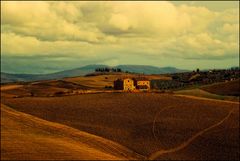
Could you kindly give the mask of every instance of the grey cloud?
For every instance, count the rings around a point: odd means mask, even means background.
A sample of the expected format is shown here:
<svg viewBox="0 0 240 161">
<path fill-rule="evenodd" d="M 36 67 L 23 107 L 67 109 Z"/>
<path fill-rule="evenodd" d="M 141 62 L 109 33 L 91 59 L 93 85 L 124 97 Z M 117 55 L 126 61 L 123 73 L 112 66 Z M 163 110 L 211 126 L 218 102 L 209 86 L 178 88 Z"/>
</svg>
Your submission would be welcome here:
<svg viewBox="0 0 240 161">
<path fill-rule="evenodd" d="M 234 26 L 239 27 L 239 23 L 238 8 L 218 11 L 213 11 L 204 7 L 183 5 L 176 6 L 169 2 L 164 2 L 159 2 L 58 2 L 41 2 L 33 7 L 34 2 L 29 2 L 30 5 L 24 4 L 13 10 L 11 7 L 21 2 L 4 2 L 1 8 L 2 18 L 1 42 L 2 54 L 9 57 L 4 59 L 4 64 L 10 69 L 9 61 L 15 63 L 18 59 L 22 64 L 23 68 L 27 70 L 27 66 L 23 63 L 29 64 L 37 71 L 41 71 L 36 67 L 38 63 L 45 64 L 51 71 L 85 64 L 98 63 L 114 63 L 127 61 L 135 63 L 137 59 L 142 63 L 147 62 L 151 63 L 151 59 L 158 59 L 172 57 L 177 59 L 196 60 L 228 60 L 233 58 L 237 58 L 239 46 L 235 45 L 239 43 L 239 30 L 235 30 Z M 56 63 L 61 64 L 62 67 L 58 67 Z M 39 65 L 39 68 L 44 68 L 44 65 Z"/>
</svg>

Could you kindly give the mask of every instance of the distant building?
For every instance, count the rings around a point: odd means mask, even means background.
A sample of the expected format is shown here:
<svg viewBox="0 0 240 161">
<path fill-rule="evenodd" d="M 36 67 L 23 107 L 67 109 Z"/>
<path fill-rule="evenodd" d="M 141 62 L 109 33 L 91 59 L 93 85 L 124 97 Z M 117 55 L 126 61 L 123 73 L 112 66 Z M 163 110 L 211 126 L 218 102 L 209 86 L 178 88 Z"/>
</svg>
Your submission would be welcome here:
<svg viewBox="0 0 240 161">
<path fill-rule="evenodd" d="M 118 79 L 114 81 L 114 89 L 117 90 L 131 91 L 135 89 L 136 89 L 134 85 L 134 81 L 132 79 L 128 78 L 123 78 L 125 79 Z"/>
<path fill-rule="evenodd" d="M 114 81 L 114 89 L 117 90 L 131 91 L 137 89 L 142 91 L 149 90 L 150 90 L 150 81 L 148 79 L 144 78 L 132 78 L 134 79 L 129 78 L 126 78 L 122 79 L 118 79 Z"/>
<path fill-rule="evenodd" d="M 134 86 L 137 88 L 135 89 L 142 90 L 150 90 L 150 82 L 147 78 L 141 77 L 136 78 L 132 79 L 134 80 Z"/>
</svg>

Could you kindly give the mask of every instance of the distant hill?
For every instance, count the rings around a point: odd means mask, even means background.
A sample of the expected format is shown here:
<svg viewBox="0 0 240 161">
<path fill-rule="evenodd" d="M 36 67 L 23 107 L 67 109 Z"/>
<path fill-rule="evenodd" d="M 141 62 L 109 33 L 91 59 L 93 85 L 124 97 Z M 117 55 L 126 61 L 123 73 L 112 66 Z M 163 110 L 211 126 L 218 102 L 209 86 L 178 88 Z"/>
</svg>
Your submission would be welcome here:
<svg viewBox="0 0 240 161">
<path fill-rule="evenodd" d="M 127 71 L 136 73 L 153 74 L 160 74 L 173 73 L 186 72 L 187 70 L 178 69 L 174 67 L 159 67 L 143 65 L 119 65 L 115 67 L 122 69 L 123 71 Z"/>
<path fill-rule="evenodd" d="M 34 80 L 38 75 L 26 74 L 12 74 L 1 72 L 1 83 L 6 83 L 15 82 L 30 81 Z"/>
<path fill-rule="evenodd" d="M 1 72 L 1 83 L 19 82 L 21 81 L 26 82 L 31 81 L 46 80 L 55 79 L 59 79 L 67 77 L 83 76 L 89 73 L 90 73 L 94 72 L 96 68 L 101 68 L 110 67 L 106 65 L 88 65 L 78 68 L 76 68 L 71 70 L 67 70 L 59 72 L 48 74 L 12 74 Z M 123 70 L 121 71 L 126 71 L 135 73 L 154 74 L 177 73 L 180 72 L 185 72 L 188 70 L 183 70 L 172 67 L 161 67 L 163 68 L 158 67 L 142 65 L 119 65 L 112 68 L 119 68 Z"/>
<path fill-rule="evenodd" d="M 105 65 L 89 65 L 84 67 L 76 68 L 71 70 L 67 70 L 59 72 L 48 74 L 12 74 L 1 72 L 1 83 L 19 82 L 25 82 L 42 80 L 59 79 L 66 77 L 69 77 L 82 76 L 92 72 L 94 72 L 95 68 L 99 68 L 108 67 Z"/>
</svg>

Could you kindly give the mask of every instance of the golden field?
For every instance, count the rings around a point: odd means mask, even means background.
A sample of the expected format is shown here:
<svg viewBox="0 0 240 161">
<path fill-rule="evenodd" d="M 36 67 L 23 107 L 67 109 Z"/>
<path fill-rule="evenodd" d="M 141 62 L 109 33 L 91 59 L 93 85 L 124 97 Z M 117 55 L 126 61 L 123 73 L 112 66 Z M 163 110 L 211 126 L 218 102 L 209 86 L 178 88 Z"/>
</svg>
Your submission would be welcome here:
<svg viewBox="0 0 240 161">
<path fill-rule="evenodd" d="M 13 84 L 1 86 L 1 159 L 22 159 L 26 160 L 31 159 L 65 159 L 69 160 L 76 159 L 107 159 L 128 160 L 160 159 L 165 160 L 169 159 L 178 160 L 238 160 L 239 156 L 239 102 L 230 100 L 232 99 L 222 100 L 216 99 L 218 95 L 211 94 L 207 95 L 203 92 L 199 96 L 188 91 L 187 94 L 180 93 L 155 93 L 157 92 L 139 93 L 113 92 L 104 89 L 105 85 L 111 82 L 116 76 L 107 76 L 94 76 L 83 78 L 84 77 L 69 78 L 62 80 L 43 81 L 20 85 Z M 91 93 L 71 94 L 67 93 L 73 90 L 89 91 Z M 65 92 L 65 95 L 56 95 L 59 91 Z M 94 78 L 100 81 L 94 81 Z"/>
<path fill-rule="evenodd" d="M 3 103 L 18 111 L 20 111 L 51 122 L 56 122 L 83 131 L 99 136 L 118 143 L 147 158 L 159 150 L 166 150 L 175 148 L 188 141 L 188 139 L 211 126 L 216 124 L 228 116 L 229 118 L 224 121 L 217 127 L 205 132 L 188 143 L 188 145 L 169 153 L 164 154 L 166 158 L 175 159 L 179 158 L 186 159 L 198 159 L 198 156 L 205 157 L 202 159 L 236 159 L 239 155 L 239 148 L 238 144 L 239 138 L 239 124 L 238 119 L 239 103 L 233 103 L 210 100 L 201 100 L 165 94 L 147 93 L 103 93 L 101 94 L 87 94 L 74 96 L 54 97 L 49 98 L 45 97 L 41 97 L 7 98 L 3 99 Z M 211 148 L 204 147 L 205 150 L 212 151 L 215 155 L 208 155 L 204 156 L 203 150 L 199 145 L 207 145 L 211 140 Z M 193 146 L 189 153 L 188 146 Z M 161 155 L 155 157 L 164 157 Z M 218 133 L 214 131 L 218 129 Z"/>
<path fill-rule="evenodd" d="M 67 126 L 56 123 L 51 122 L 20 112 L 14 110 L 6 106 L 1 104 L 1 159 L 6 160 L 29 160 L 27 159 L 36 160 L 44 160 L 55 159 L 60 160 L 85 159 L 90 160 L 94 159 L 101 160 L 99 159 L 112 160 L 141 159 L 143 157 L 120 145 L 111 141 Z"/>
</svg>

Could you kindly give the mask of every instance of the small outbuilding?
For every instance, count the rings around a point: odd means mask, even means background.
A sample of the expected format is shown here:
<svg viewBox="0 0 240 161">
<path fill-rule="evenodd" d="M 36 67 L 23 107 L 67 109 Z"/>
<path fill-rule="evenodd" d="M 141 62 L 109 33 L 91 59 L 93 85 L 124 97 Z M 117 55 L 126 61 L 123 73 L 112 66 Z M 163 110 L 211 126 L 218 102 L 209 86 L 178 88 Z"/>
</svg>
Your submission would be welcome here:
<svg viewBox="0 0 240 161">
<path fill-rule="evenodd" d="M 135 85 L 136 89 L 141 90 L 150 90 L 150 80 L 146 79 L 148 78 L 142 77 L 136 77 L 138 78 L 133 78 L 134 82 L 134 87 Z"/>
</svg>

